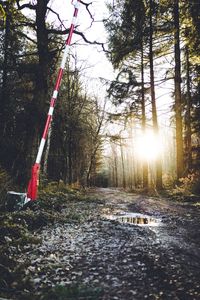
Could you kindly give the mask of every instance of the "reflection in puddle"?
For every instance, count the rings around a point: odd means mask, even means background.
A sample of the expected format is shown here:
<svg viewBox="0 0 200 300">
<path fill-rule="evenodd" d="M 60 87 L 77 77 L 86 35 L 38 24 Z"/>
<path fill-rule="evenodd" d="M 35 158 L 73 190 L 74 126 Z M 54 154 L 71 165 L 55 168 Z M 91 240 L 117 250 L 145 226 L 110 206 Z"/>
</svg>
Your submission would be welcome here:
<svg viewBox="0 0 200 300">
<path fill-rule="evenodd" d="M 147 215 L 145 215 L 138 213 L 123 213 L 125 214 L 117 215 L 110 215 L 105 217 L 108 219 L 117 221 L 121 223 L 125 223 L 142 226 L 159 226 L 161 221 L 160 219 L 157 219 Z"/>
</svg>

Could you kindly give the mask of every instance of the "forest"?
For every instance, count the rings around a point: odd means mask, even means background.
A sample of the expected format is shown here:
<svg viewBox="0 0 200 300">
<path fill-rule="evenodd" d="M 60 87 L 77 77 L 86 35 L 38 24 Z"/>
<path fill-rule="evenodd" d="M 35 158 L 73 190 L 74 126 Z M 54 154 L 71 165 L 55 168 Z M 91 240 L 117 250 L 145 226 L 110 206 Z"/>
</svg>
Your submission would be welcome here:
<svg viewBox="0 0 200 300">
<path fill-rule="evenodd" d="M 40 176 L 41 180 L 54 181 L 62 181 L 68 185 L 86 186 L 97 185 L 121 187 L 132 189 L 136 188 L 155 189 L 171 188 L 178 184 L 188 185 L 198 192 L 199 178 L 199 45 L 200 26 L 198 15 L 200 7 L 196 1 L 149 1 L 150 2 L 137 1 L 114 1 L 107 4 L 109 18 L 103 20 L 108 40 L 103 44 L 88 40 L 83 33 L 75 29 L 74 35 L 78 35 L 89 44 L 96 44 L 103 47 L 105 54 L 115 70 L 115 78 L 111 80 L 104 79 L 106 88 L 105 99 L 90 93 L 82 77 L 83 70 L 78 62 L 79 57 L 71 52 L 67 61 L 53 120 L 49 132 L 41 163 Z M 54 82 L 63 48 L 63 37 L 70 29 L 63 29 L 62 19 L 59 26 L 46 22 L 46 15 L 50 9 L 50 1 L 34 1 L 26 3 L 19 1 L 1 1 L 2 18 L 1 23 L 1 80 L 0 84 L 1 110 L 1 121 L 0 162 L 2 174 L 6 173 L 13 183 L 25 190 L 31 175 L 30 172 L 36 156 L 45 121 Z M 89 11 L 88 18 L 92 18 L 89 3 L 81 4 Z M 29 17 L 34 11 L 34 17 Z"/>
<path fill-rule="evenodd" d="M 124 111 L 109 117 L 124 123 L 127 129 L 126 134 L 116 137 L 118 141 L 119 154 L 113 153 L 112 162 L 114 170 L 112 180 L 118 186 L 118 175 L 117 168 L 120 163 L 120 184 L 134 186 L 140 185 L 147 189 L 150 184 L 158 190 L 178 182 L 194 184 L 194 189 L 198 190 L 199 179 L 199 105 L 198 101 L 199 89 L 199 44 L 198 40 L 199 30 L 198 12 L 199 6 L 197 1 L 151 1 L 147 4 L 141 1 L 125 2 L 122 6 L 121 2 L 116 1 L 109 8 L 111 16 L 105 23 L 108 34 L 110 58 L 114 67 L 117 71 L 116 79 L 109 86 L 108 93 L 115 105 L 121 105 Z M 139 146 L 140 158 L 136 155 Z M 114 136 L 113 142 L 117 141 Z M 138 146 L 138 135 L 140 139 Z M 164 108 L 167 104 L 168 109 Z"/>
<path fill-rule="evenodd" d="M 171 300 L 198 300 L 200 295 L 199 278 L 199 254 L 200 136 L 200 2 L 196 0 L 65 0 L 0 0 L 0 232 L 0 300 L 79 300 L 83 299 L 106 300 Z"/>
</svg>

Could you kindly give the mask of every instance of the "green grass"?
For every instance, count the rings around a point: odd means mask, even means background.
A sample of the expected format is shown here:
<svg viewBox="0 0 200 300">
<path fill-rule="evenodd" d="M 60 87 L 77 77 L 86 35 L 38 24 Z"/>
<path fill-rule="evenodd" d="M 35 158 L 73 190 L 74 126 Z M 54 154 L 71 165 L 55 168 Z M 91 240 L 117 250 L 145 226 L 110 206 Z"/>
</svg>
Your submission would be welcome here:
<svg viewBox="0 0 200 300">
<path fill-rule="evenodd" d="M 90 287 L 83 285 L 76 285 L 68 287 L 57 285 L 59 286 L 57 286 L 41 298 L 43 300 L 76 300 L 80 299 L 89 300 L 96 300 L 101 299 L 100 296 L 101 298 L 103 292 L 101 288 L 91 287 Z"/>
</svg>

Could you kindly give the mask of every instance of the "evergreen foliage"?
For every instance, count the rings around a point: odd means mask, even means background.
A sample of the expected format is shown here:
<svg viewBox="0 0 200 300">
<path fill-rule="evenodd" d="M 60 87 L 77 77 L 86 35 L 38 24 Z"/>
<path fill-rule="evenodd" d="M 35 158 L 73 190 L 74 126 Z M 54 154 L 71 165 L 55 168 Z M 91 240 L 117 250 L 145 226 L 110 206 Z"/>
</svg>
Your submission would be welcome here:
<svg viewBox="0 0 200 300">
<path fill-rule="evenodd" d="M 135 115 L 143 120 L 143 127 L 145 123 L 145 107 L 147 107 L 147 102 L 144 104 L 144 99 L 147 101 L 147 96 L 148 90 L 151 90 L 151 97 L 153 102 L 155 92 L 153 92 L 154 83 L 152 79 L 154 72 L 153 67 L 157 70 L 158 63 L 166 72 L 161 72 L 163 77 L 157 83 L 161 87 L 163 82 L 174 79 L 174 91 L 171 92 L 175 100 L 173 111 L 176 117 L 177 178 L 181 178 L 199 169 L 199 123 L 199 91 L 200 93 L 199 84 L 199 37 L 200 25 L 198 15 L 200 5 L 195 1 L 186 2 L 181 0 L 177 1 L 138 0 L 136 1 L 115 1 L 107 6 L 111 15 L 105 22 L 105 26 L 108 32 L 109 48 L 111 52 L 110 59 L 114 67 L 119 71 L 115 81 L 112 82 L 108 91 L 114 103 L 123 107 L 129 102 L 128 109 L 137 108 Z M 155 97 L 155 103 L 152 102 L 152 118 L 154 129 L 158 126 L 156 118 L 156 106 L 158 101 Z M 149 66 L 151 71 L 150 82 L 141 82 L 142 73 L 141 65 L 146 78 Z M 124 76 L 123 81 L 121 80 L 124 70 L 134 78 L 134 82 L 130 80 L 130 76 Z M 155 80 L 155 91 L 158 86 Z M 168 66 L 166 70 L 166 61 L 168 61 Z M 142 56 L 142 65 L 140 62 Z M 142 98 L 142 90 L 144 94 Z"/>
</svg>

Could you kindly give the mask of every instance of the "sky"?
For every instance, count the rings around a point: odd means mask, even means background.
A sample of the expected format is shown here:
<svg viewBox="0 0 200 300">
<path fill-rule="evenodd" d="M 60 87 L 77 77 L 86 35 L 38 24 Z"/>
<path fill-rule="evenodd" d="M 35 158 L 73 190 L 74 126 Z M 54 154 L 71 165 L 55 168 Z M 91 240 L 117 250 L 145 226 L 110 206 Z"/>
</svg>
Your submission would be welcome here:
<svg viewBox="0 0 200 300">
<path fill-rule="evenodd" d="M 80 37 L 74 34 L 72 41 L 72 46 L 75 42 L 77 46 L 73 46 L 73 51 L 75 51 L 78 59 L 82 62 L 84 59 L 84 65 L 88 67 L 85 75 L 89 81 L 100 78 L 113 79 L 113 69 L 111 64 L 106 57 L 105 53 L 102 50 L 102 46 L 95 46 L 86 44 Z M 106 6 L 104 0 L 94 0 L 89 8 L 94 18 L 95 22 L 91 23 L 91 18 L 86 10 L 85 6 L 80 4 L 77 21 L 78 28 L 76 29 L 84 33 L 88 40 L 92 41 L 96 41 L 106 43 L 106 34 L 103 23 L 102 24 L 102 19 L 106 17 Z M 52 0 L 50 4 L 52 9 L 59 12 L 60 17 L 64 24 L 66 28 L 69 28 L 72 19 L 74 8 L 70 0 Z M 56 26 L 59 22 L 56 17 L 50 12 L 48 17 L 51 22 L 56 22 Z M 84 2 L 89 3 L 89 0 Z"/>
<path fill-rule="evenodd" d="M 103 103 L 106 96 L 106 86 L 98 78 L 103 78 L 108 80 L 112 80 L 115 78 L 115 74 L 111 64 L 103 51 L 101 46 L 93 45 L 89 45 L 84 42 L 81 37 L 74 34 L 72 40 L 70 51 L 75 54 L 79 62 L 79 66 L 83 67 L 83 71 L 81 73 L 83 79 L 82 79 L 89 94 L 97 96 L 100 102 Z M 77 30 L 84 33 L 87 39 L 91 41 L 96 41 L 106 43 L 106 32 L 102 20 L 107 17 L 108 14 L 105 2 L 110 0 L 82 0 L 88 3 L 92 2 L 89 8 L 94 18 L 94 21 L 91 26 L 91 18 L 84 5 L 80 4 L 77 21 Z M 156 87 L 157 105 L 159 121 L 159 125 L 162 126 L 162 131 L 167 131 L 170 125 L 169 113 L 172 100 L 170 96 L 172 83 L 164 83 L 158 89 Z M 70 27 L 74 11 L 74 7 L 71 2 L 71 0 L 52 0 L 48 3 L 52 10 L 56 11 L 63 22 L 62 29 Z M 56 27 L 62 26 L 56 15 L 49 11 L 47 18 L 47 21 Z M 162 72 L 160 63 L 158 62 L 155 66 L 155 78 L 159 79 L 164 77 L 164 71 Z M 107 125 L 107 131 L 114 134 L 121 131 L 122 128 L 114 125 L 115 124 Z M 115 112 L 115 108 L 108 100 L 108 106 L 106 106 L 107 111 L 111 112 Z M 63 45 L 67 37 L 68 36 L 63 36 Z M 151 115 L 151 106 L 148 105 L 149 110 Z"/>
<path fill-rule="evenodd" d="M 114 79 L 115 77 L 114 71 L 111 64 L 102 50 L 101 46 L 88 45 L 78 36 L 74 34 L 72 40 L 72 44 L 71 51 L 76 55 L 80 65 L 83 69 L 82 74 L 84 78 L 85 85 L 89 93 L 96 94 L 100 97 L 104 98 L 106 95 L 106 88 L 99 80 L 99 78 L 104 78 L 110 80 Z M 89 8 L 95 20 L 91 26 L 91 19 L 84 5 L 80 4 L 77 21 L 77 30 L 84 33 L 88 40 L 102 42 L 106 42 L 106 34 L 102 20 L 107 17 L 108 14 L 105 2 L 110 0 L 91 0 L 92 4 Z M 163 83 L 160 87 L 156 89 L 157 102 L 159 121 L 160 125 L 165 126 L 169 126 L 169 117 L 170 107 L 172 100 L 170 96 L 171 90 L 172 82 L 170 83 Z M 64 27 L 69 28 L 73 16 L 74 8 L 70 0 L 50 0 L 49 6 L 58 13 L 64 25 L 61 29 L 64 29 Z M 47 19 L 48 22 L 54 23 L 55 27 L 60 26 L 60 22 L 55 14 L 49 12 Z M 158 70 L 155 65 L 155 73 L 160 75 L 160 79 L 164 76 L 160 70 L 161 66 L 158 63 Z M 63 36 L 63 44 L 64 42 L 67 36 Z M 89 0 L 85 0 L 86 4 L 91 2 Z"/>
<path fill-rule="evenodd" d="M 99 80 L 100 77 L 108 80 L 112 80 L 116 77 L 112 65 L 108 60 L 101 46 L 89 45 L 84 42 L 81 37 L 74 34 L 72 40 L 72 45 L 71 50 L 76 56 L 79 61 L 79 66 L 83 67 L 82 75 L 83 75 L 85 85 L 90 93 L 99 94 L 102 98 L 106 96 L 105 88 Z M 95 21 L 91 24 L 91 19 L 84 5 L 80 4 L 77 21 L 77 30 L 84 33 L 88 40 L 101 42 L 105 43 L 107 39 L 105 29 L 102 20 L 108 16 L 107 8 L 105 3 L 112 0 L 83 0 L 87 3 L 93 2 L 89 7 Z M 171 109 L 172 101 L 171 95 L 173 86 L 173 82 L 162 83 L 162 85 L 158 88 L 156 88 L 156 92 L 158 111 L 158 115 L 162 124 L 162 125 L 169 124 L 169 113 Z M 71 0 L 50 0 L 49 5 L 51 9 L 58 13 L 64 25 L 62 29 L 70 27 L 74 10 Z M 49 11 L 47 18 L 47 22 L 54 24 L 55 29 L 61 25 L 56 15 Z M 155 64 L 155 77 L 159 79 L 164 77 L 163 69 L 166 67 L 156 60 L 157 62 L 157 68 Z M 63 45 L 67 37 L 68 36 L 63 36 Z M 27 11 L 30 15 L 30 10 Z"/>
<path fill-rule="evenodd" d="M 101 46 L 94 46 L 86 44 L 80 37 L 74 34 L 73 36 L 71 49 L 75 53 L 80 63 L 85 69 L 84 71 L 85 81 L 90 91 L 95 90 L 96 92 L 99 78 L 103 78 L 111 80 L 115 77 L 114 71 L 111 64 L 106 57 L 105 53 L 102 50 Z M 108 16 L 107 8 L 105 3 L 110 0 L 85 0 L 86 4 L 92 2 L 89 8 L 94 18 L 95 22 L 93 22 L 91 27 L 91 19 L 84 5 L 80 4 L 77 21 L 78 30 L 84 33 L 88 40 L 93 41 L 95 40 L 99 42 L 107 42 L 106 34 L 102 20 Z M 60 18 L 67 29 L 70 26 L 74 10 L 74 6 L 72 5 L 71 0 L 51 0 L 49 6 L 54 10 L 59 13 Z M 171 98 L 169 96 L 169 89 L 172 87 L 167 83 L 166 83 L 156 89 L 158 101 L 158 112 L 162 123 L 165 123 L 166 115 L 169 110 L 169 102 L 171 102 Z M 56 16 L 50 12 L 47 20 L 52 23 L 56 23 L 54 25 L 59 27 L 60 23 Z M 160 79 L 164 76 L 160 70 L 161 66 L 158 63 L 158 70 L 155 65 L 155 75 L 160 73 Z M 63 42 L 64 40 L 66 37 L 63 37 Z"/>
</svg>

